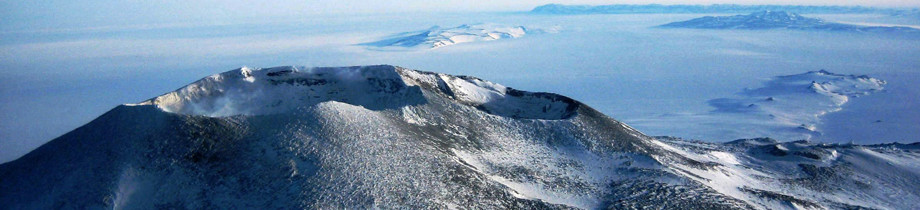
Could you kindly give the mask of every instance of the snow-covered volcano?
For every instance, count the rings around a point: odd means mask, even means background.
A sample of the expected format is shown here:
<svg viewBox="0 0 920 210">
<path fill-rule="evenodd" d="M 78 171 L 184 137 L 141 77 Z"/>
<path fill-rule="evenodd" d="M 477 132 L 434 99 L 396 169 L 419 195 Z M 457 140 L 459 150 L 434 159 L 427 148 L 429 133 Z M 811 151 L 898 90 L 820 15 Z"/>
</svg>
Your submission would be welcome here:
<svg viewBox="0 0 920 210">
<path fill-rule="evenodd" d="M 561 95 L 522 91 L 472 77 L 447 75 L 384 65 L 328 68 L 282 67 L 262 69 L 241 68 L 208 77 L 174 91 L 140 103 L 117 107 L 88 124 L 58 138 L 19 159 L 0 166 L 0 202 L 7 208 L 360 208 L 384 207 L 393 208 L 684 208 L 707 209 L 736 208 L 843 208 L 860 206 L 878 208 L 910 208 L 918 206 L 920 175 L 916 145 L 848 146 L 754 140 L 717 144 L 651 138 L 581 103 Z"/>
</svg>

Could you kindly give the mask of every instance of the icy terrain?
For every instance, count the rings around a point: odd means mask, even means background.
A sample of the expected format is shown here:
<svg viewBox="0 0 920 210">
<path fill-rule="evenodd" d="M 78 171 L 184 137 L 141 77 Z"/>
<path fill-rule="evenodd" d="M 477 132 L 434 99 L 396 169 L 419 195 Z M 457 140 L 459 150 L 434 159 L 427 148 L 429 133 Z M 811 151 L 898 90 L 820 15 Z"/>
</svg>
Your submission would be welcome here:
<svg viewBox="0 0 920 210">
<path fill-rule="evenodd" d="M 920 35 L 920 29 L 906 26 L 882 25 L 861 25 L 829 22 L 816 18 L 804 17 L 798 14 L 782 11 L 762 11 L 745 15 L 723 16 L 708 16 L 685 21 L 668 23 L 660 26 L 667 28 L 687 28 L 710 29 L 769 29 L 780 28 L 802 30 L 843 31 L 852 32 L 893 33 L 909 34 L 912 35 Z"/>
<path fill-rule="evenodd" d="M 457 44 L 470 42 L 491 41 L 501 39 L 518 38 L 528 34 L 537 34 L 549 32 L 553 33 L 558 32 L 558 28 L 542 29 L 538 29 L 521 26 L 508 26 L 487 23 L 485 24 L 466 24 L 451 28 L 442 28 L 438 26 L 433 26 L 427 30 L 410 32 L 398 33 L 374 42 L 364 43 L 362 45 L 373 47 L 372 49 L 391 49 L 395 47 L 408 48 L 423 48 L 432 49 Z"/>
<path fill-rule="evenodd" d="M 869 95 L 883 90 L 887 82 L 864 75 L 843 75 L 821 70 L 799 74 L 774 77 L 758 89 L 745 89 L 733 97 L 712 99 L 707 102 L 714 110 L 705 113 L 670 115 L 635 122 L 640 125 L 645 123 L 678 127 L 684 124 L 715 124 L 722 129 L 701 133 L 706 131 L 675 131 L 673 135 L 686 136 L 708 136 L 722 140 L 767 136 L 785 139 L 812 139 L 822 134 L 818 127 L 822 122 L 822 115 L 838 111 L 852 98 Z"/>
<path fill-rule="evenodd" d="M 586 209 L 609 208 L 778 209 L 804 208 L 808 209 L 861 207 L 905 209 L 920 206 L 919 145 L 833 145 L 804 142 L 779 143 L 769 139 L 740 140 L 723 144 L 695 142 L 671 138 L 652 138 L 577 101 L 557 94 L 521 91 L 473 77 L 449 75 L 382 65 L 374 66 L 308 68 L 304 67 L 242 68 L 207 77 L 175 91 L 139 103 L 119 106 L 84 126 L 54 140 L 19 159 L 0 165 L 0 203 L 10 208 L 347 208 L 579 208 Z M 833 79 L 842 76 L 819 72 L 792 76 Z M 826 89 L 849 95 L 847 91 L 826 85 Z M 842 81 L 853 79 L 877 80 L 860 77 L 842 77 Z"/>
</svg>

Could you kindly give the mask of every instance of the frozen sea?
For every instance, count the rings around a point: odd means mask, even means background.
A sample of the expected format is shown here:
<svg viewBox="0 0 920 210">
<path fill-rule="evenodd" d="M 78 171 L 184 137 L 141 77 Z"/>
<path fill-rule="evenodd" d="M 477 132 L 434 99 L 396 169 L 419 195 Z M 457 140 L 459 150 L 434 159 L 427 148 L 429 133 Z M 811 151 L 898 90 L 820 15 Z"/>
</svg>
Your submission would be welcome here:
<svg viewBox="0 0 920 210">
<path fill-rule="evenodd" d="M 653 26 L 705 16 L 698 14 L 559 15 L 532 15 L 524 13 L 443 13 L 439 14 L 399 14 L 352 16 L 347 15 L 283 19 L 171 24 L 96 26 L 81 28 L 56 28 L 2 27 L 0 34 L 0 163 L 12 160 L 56 137 L 86 123 L 119 104 L 139 102 L 176 89 L 205 76 L 241 67 L 267 67 L 288 65 L 335 66 L 390 64 L 415 69 L 461 75 L 471 75 L 522 90 L 560 93 L 583 102 L 650 135 L 664 135 L 718 142 L 736 139 L 769 136 L 785 141 L 807 138 L 814 141 L 864 144 L 920 141 L 920 38 L 896 35 L 783 30 L 721 30 L 665 29 Z M 707 103 L 710 99 L 732 97 L 746 88 L 758 88 L 775 76 L 798 74 L 822 69 L 839 74 L 868 75 L 888 82 L 883 91 L 849 100 L 841 110 L 821 116 L 817 126 L 820 136 L 802 136 L 797 133 L 756 126 L 757 118 L 733 117 L 698 120 L 690 116 L 707 116 L 714 108 Z M 534 27 L 559 27 L 559 33 L 529 34 L 520 38 L 459 44 L 430 50 L 383 51 L 357 45 L 402 32 L 423 30 L 434 26 L 451 27 L 475 23 L 488 23 Z M 879 15 L 815 15 L 826 20 L 881 24 L 920 25 L 920 21 Z"/>
</svg>

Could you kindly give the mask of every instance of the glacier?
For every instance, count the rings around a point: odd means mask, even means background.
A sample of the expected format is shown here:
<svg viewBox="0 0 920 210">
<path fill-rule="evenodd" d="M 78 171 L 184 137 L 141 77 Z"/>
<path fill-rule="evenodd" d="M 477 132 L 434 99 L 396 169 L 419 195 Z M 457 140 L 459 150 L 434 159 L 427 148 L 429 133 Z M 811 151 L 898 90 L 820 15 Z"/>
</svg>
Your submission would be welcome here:
<svg viewBox="0 0 920 210">
<path fill-rule="evenodd" d="M 611 208 L 793 209 L 852 208 L 910 209 L 920 206 L 920 147 L 919 143 L 874 145 L 828 144 L 804 141 L 780 142 L 770 139 L 746 139 L 724 143 L 709 143 L 669 137 L 652 137 L 568 97 L 551 93 L 522 91 L 477 78 L 414 70 L 388 65 L 369 66 L 241 68 L 203 78 L 177 90 L 137 103 L 118 106 L 87 124 L 53 140 L 17 160 L 0 165 L 0 202 L 7 208 L 465 208 L 590 209 Z M 837 78 L 832 74 L 814 71 L 804 76 Z"/>
</svg>

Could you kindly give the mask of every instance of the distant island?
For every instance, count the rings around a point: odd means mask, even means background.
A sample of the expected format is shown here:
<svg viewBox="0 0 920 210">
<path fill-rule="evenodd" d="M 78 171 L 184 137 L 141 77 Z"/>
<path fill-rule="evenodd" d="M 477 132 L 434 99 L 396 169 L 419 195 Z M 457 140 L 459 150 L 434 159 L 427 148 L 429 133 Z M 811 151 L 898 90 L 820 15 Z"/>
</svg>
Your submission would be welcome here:
<svg viewBox="0 0 920 210">
<path fill-rule="evenodd" d="M 665 28 L 685 28 L 708 29 L 746 29 L 750 30 L 783 28 L 787 29 L 806 30 L 837 31 L 856 32 L 889 33 L 920 35 L 920 29 L 912 27 L 902 26 L 887 26 L 861 25 L 831 22 L 816 18 L 805 17 L 795 13 L 780 11 L 762 11 L 744 15 L 722 16 L 707 16 L 684 21 L 670 23 L 659 26 Z"/>
<path fill-rule="evenodd" d="M 639 5 L 627 4 L 599 5 L 577 5 L 547 4 L 535 8 L 529 13 L 542 14 L 556 14 L 563 15 L 586 14 L 631 14 L 654 13 L 749 13 L 761 11 L 783 11 L 807 14 L 826 14 L 830 13 L 839 14 L 862 14 L 869 13 L 892 14 L 904 13 L 911 10 L 855 6 L 815 6 L 793 5 L 749 5 L 727 4 L 699 5 L 672 5 L 650 4 Z"/>
<path fill-rule="evenodd" d="M 550 28 L 546 29 L 521 26 L 514 26 L 486 23 L 480 23 L 478 24 L 464 24 L 456 27 L 448 28 L 443 28 L 438 26 L 434 26 L 426 30 L 400 33 L 385 37 L 380 40 L 361 44 L 378 50 L 385 49 L 399 48 L 414 49 L 431 49 L 463 43 L 473 42 L 490 41 L 504 39 L 518 38 L 528 34 L 555 33 L 559 28 Z"/>
</svg>

